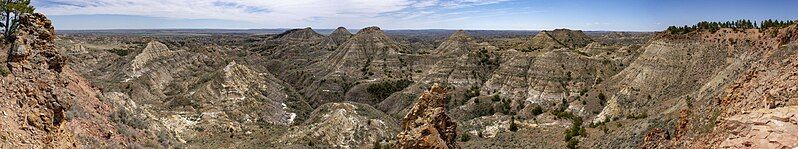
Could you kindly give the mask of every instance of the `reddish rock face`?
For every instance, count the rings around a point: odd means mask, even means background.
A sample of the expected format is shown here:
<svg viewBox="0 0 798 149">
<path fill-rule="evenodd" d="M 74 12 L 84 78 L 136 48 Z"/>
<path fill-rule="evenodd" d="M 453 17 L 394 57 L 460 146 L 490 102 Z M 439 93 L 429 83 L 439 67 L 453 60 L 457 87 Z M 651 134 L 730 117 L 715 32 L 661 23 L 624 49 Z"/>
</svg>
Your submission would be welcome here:
<svg viewBox="0 0 798 149">
<path fill-rule="evenodd" d="M 106 97 L 87 80 L 82 77 L 66 64 L 67 58 L 55 49 L 55 31 L 49 18 L 39 13 L 21 15 L 18 20 L 19 25 L 9 45 L 0 45 L 3 48 L 11 47 L 8 57 L 8 62 L 2 61 L 10 70 L 10 74 L 6 76 L 0 76 L 0 138 L 0 148 L 116 148 L 112 146 L 130 146 L 147 142 L 159 142 L 154 133 L 147 135 L 138 129 L 133 129 L 115 122 L 111 117 L 114 106 Z M 161 148 L 168 148 L 177 141 L 170 139 L 168 132 L 164 131 Z M 120 128 L 127 128 L 123 131 L 131 135 L 120 134 Z"/>
<path fill-rule="evenodd" d="M 720 147 L 723 148 L 790 148 L 798 146 L 798 106 L 785 107 L 773 109 L 761 109 L 753 111 L 748 114 L 743 114 L 729 117 L 724 127 L 730 134 L 726 139 L 721 142 Z"/>
<path fill-rule="evenodd" d="M 14 35 L 14 40 L 9 53 L 9 68 L 13 70 L 25 70 L 34 69 L 39 66 L 61 72 L 62 67 L 66 64 L 66 58 L 56 51 L 54 43 L 55 37 L 55 32 L 51 22 L 43 14 L 38 13 L 34 14 L 21 14 L 18 28 Z"/>
<path fill-rule="evenodd" d="M 460 148 L 456 143 L 456 123 L 451 120 L 445 112 L 445 90 L 436 84 L 429 91 L 424 93 L 410 111 L 404 118 L 402 122 L 402 127 L 404 131 L 397 136 L 397 142 L 396 147 L 401 148 Z"/>
<path fill-rule="evenodd" d="M 669 134 L 665 131 L 659 128 L 654 128 L 646 134 L 644 139 L 642 143 L 637 147 L 640 148 L 644 148 L 648 149 L 655 148 L 670 148 L 670 140 L 671 138 Z"/>
</svg>

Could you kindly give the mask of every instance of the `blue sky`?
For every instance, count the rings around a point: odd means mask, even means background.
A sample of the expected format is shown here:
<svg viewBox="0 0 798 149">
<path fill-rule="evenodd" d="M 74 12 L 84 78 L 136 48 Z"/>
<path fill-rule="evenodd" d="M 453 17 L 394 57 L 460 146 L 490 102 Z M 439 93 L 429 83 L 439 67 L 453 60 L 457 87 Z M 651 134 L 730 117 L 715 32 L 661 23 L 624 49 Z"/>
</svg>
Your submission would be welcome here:
<svg viewBox="0 0 798 149">
<path fill-rule="evenodd" d="M 342 26 L 353 29 L 369 26 L 379 26 L 384 29 L 476 29 L 499 30 L 533 30 L 564 28 L 588 30 L 641 31 L 655 31 L 662 30 L 668 26 L 693 24 L 699 21 L 724 21 L 740 19 L 749 19 L 753 20 L 774 19 L 793 20 L 798 19 L 798 0 L 774 0 L 770 1 L 752 0 L 33 0 L 33 4 L 39 12 L 47 14 L 54 22 L 56 29 L 70 30 L 79 29 L 168 29 L 183 28 L 200 29 L 204 28 L 227 29 L 294 28 L 300 27 L 331 28 Z"/>
</svg>

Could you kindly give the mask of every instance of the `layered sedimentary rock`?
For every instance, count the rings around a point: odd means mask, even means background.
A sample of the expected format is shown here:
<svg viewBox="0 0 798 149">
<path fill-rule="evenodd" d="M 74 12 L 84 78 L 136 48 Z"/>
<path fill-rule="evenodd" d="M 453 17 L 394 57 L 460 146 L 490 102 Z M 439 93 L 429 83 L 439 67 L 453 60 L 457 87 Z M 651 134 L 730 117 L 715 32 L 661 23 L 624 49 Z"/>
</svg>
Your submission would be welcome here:
<svg viewBox="0 0 798 149">
<path fill-rule="evenodd" d="M 532 38 L 527 42 L 517 46 L 517 49 L 524 51 L 538 51 L 542 50 L 544 51 L 548 50 L 565 48 L 570 49 L 576 49 L 581 48 L 593 42 L 593 40 L 582 32 L 583 31 L 577 30 L 561 29 L 557 29 L 552 31 L 542 31 Z"/>
<path fill-rule="evenodd" d="M 303 90 L 304 94 L 309 100 L 311 105 L 315 107 L 328 102 L 337 102 L 345 100 L 343 98 L 347 91 L 360 80 L 373 81 L 385 79 L 405 79 L 410 77 L 409 61 L 405 60 L 404 54 L 397 52 L 401 51 L 401 47 L 377 27 L 368 27 L 361 30 L 342 45 L 337 48 L 329 57 L 322 61 L 311 65 L 316 71 L 312 72 L 314 79 L 313 83 Z"/>
<path fill-rule="evenodd" d="M 758 109 L 746 114 L 735 115 L 726 119 L 724 129 L 729 130 L 729 135 L 720 143 L 719 147 L 724 148 L 789 148 L 798 146 L 798 107 L 794 106 L 771 109 Z"/>
<path fill-rule="evenodd" d="M 790 111 L 791 107 L 796 105 L 795 83 L 795 39 L 796 33 L 794 25 L 784 28 L 756 29 L 742 30 L 722 29 L 716 32 L 696 32 L 685 35 L 663 34 L 644 48 L 644 52 L 628 67 L 604 83 L 605 92 L 611 93 L 608 98 L 613 104 L 608 104 L 595 119 L 617 118 L 642 113 L 655 116 L 655 123 L 638 120 L 628 120 L 637 128 L 649 128 L 643 129 L 624 128 L 610 134 L 616 138 L 633 138 L 601 146 L 607 147 L 638 146 L 631 143 L 646 138 L 636 134 L 655 133 L 658 128 L 671 133 L 669 139 L 646 139 L 641 143 L 655 147 L 745 147 L 749 146 L 770 147 L 795 147 L 787 141 L 766 137 L 759 131 L 774 132 L 773 135 L 794 133 L 788 125 L 781 125 L 777 123 L 789 123 L 791 115 L 779 114 L 783 111 Z M 786 127 L 770 130 L 770 123 Z"/>
<path fill-rule="evenodd" d="M 142 52 L 135 57 L 131 63 L 131 68 L 134 70 L 139 70 L 150 61 L 156 59 L 163 57 L 167 57 L 171 55 L 172 54 L 168 47 L 165 45 L 157 41 L 152 41 L 147 44 L 147 45 L 142 51 Z"/>
<path fill-rule="evenodd" d="M 353 36 L 353 34 L 343 27 L 339 27 L 334 31 L 329 35 L 329 36 L 335 44 L 340 45 L 346 42 L 349 38 Z"/>
<path fill-rule="evenodd" d="M 419 68 L 420 74 L 413 78 L 415 80 L 413 84 L 401 91 L 387 98 L 378 104 L 377 108 L 383 110 L 396 117 L 401 117 L 405 115 L 412 106 L 414 98 L 420 95 L 432 84 L 439 83 L 445 86 L 453 88 L 450 92 L 453 97 L 457 97 L 467 89 L 479 87 L 490 78 L 492 73 L 499 65 L 499 57 L 494 53 L 498 48 L 487 43 L 479 43 L 465 31 L 459 30 L 454 33 L 444 41 L 434 50 L 436 54 L 421 58 L 415 62 L 414 68 Z"/>
<path fill-rule="evenodd" d="M 15 40 L 11 46 L 8 64 L 11 74 L 1 77 L 0 94 L 3 98 L 0 102 L 0 128 L 2 132 L 0 136 L 0 148 L 112 148 L 120 146 L 144 146 L 165 148 L 181 144 L 176 141 L 172 132 L 167 130 L 163 131 L 156 130 L 164 127 L 160 125 L 150 125 L 152 129 L 142 128 L 134 128 L 129 125 L 131 121 L 118 121 L 113 117 L 115 110 L 114 100 L 109 100 L 103 95 L 88 81 L 79 75 L 66 64 L 67 58 L 55 49 L 54 45 L 56 36 L 51 22 L 42 13 L 20 15 L 18 30 L 13 35 Z"/>
<path fill-rule="evenodd" d="M 324 36 L 314 31 L 312 28 L 308 27 L 309 28 L 293 29 L 289 30 L 275 36 L 277 38 L 285 40 L 304 40 L 318 38 L 324 38 Z"/>
<path fill-rule="evenodd" d="M 310 117 L 302 126 L 292 127 L 289 133 L 282 137 L 281 141 L 286 142 L 290 145 L 297 144 L 315 148 L 378 148 L 388 144 L 400 129 L 395 119 L 368 105 L 357 103 L 344 102 L 342 103 L 328 103 L 321 106 L 314 110 Z"/>
<path fill-rule="evenodd" d="M 445 94 L 445 90 L 436 84 L 430 90 L 421 95 L 411 110 L 403 119 L 401 123 L 403 131 L 398 134 L 395 147 L 400 148 L 459 148 L 455 140 L 457 136 L 457 125 L 446 113 L 445 104 L 446 106 Z"/>
<path fill-rule="evenodd" d="M 498 48 L 491 46 L 486 43 L 478 43 L 464 31 L 460 30 L 453 34 L 436 49 L 438 62 L 434 64 L 422 81 L 426 83 L 436 82 L 449 84 L 455 87 L 463 87 L 463 88 L 480 86 L 483 82 L 487 81 L 493 71 L 499 64 L 498 59 L 493 52 Z"/>
<path fill-rule="evenodd" d="M 332 64 L 333 71 L 333 75 L 343 75 L 355 77 L 377 78 L 380 77 L 394 77 L 399 78 L 410 72 L 405 72 L 407 64 L 403 63 L 400 56 L 401 47 L 381 30 L 377 27 L 368 27 L 361 30 L 336 50 L 337 51 L 326 60 Z"/>
<path fill-rule="evenodd" d="M 609 77 L 619 70 L 617 62 L 605 59 L 593 57 L 589 57 L 566 50 L 555 50 L 539 54 L 511 51 L 506 54 L 511 56 L 493 73 L 493 75 L 485 84 L 480 91 L 484 94 L 492 94 L 496 93 L 505 98 L 509 98 L 515 100 L 522 100 L 533 103 L 542 103 L 559 100 L 587 89 L 598 83 L 600 79 Z"/>
<path fill-rule="evenodd" d="M 264 46 L 259 49 L 261 53 L 269 59 L 269 61 L 264 62 L 270 72 L 274 74 L 279 78 L 287 83 L 291 84 L 300 90 L 309 85 L 316 78 L 320 71 L 326 70 L 328 68 L 311 66 L 313 64 L 319 63 L 331 54 L 341 43 L 337 43 L 345 33 L 335 33 L 335 36 L 326 37 L 316 32 L 310 28 L 304 28 L 302 29 L 292 29 L 280 34 L 276 35 L 276 39 L 268 40 L 262 43 L 257 43 L 258 46 Z"/>
<path fill-rule="evenodd" d="M 221 75 L 214 78 L 207 83 L 202 84 L 195 90 L 190 91 L 185 100 L 189 101 L 174 100 L 172 104 L 177 106 L 179 102 L 190 102 L 189 106 L 201 111 L 212 113 L 216 112 L 220 114 L 218 119 L 225 119 L 234 123 L 244 123 L 253 122 L 266 123 L 276 125 L 292 125 L 294 121 L 305 117 L 309 108 L 299 95 L 289 88 L 282 82 L 270 74 L 257 72 L 242 64 L 232 61 L 220 71 Z"/>
</svg>

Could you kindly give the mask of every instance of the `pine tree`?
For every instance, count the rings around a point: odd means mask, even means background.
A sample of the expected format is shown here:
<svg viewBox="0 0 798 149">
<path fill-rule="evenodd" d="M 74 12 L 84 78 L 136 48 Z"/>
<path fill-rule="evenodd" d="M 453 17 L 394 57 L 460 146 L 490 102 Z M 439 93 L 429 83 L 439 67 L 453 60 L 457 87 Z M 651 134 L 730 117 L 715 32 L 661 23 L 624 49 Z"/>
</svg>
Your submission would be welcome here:
<svg viewBox="0 0 798 149">
<path fill-rule="evenodd" d="M 1 15 L 3 19 L 0 22 L 0 27 L 3 27 L 4 31 L 4 37 L 9 38 L 18 25 L 17 21 L 20 15 L 27 13 L 31 13 L 36 9 L 30 5 L 30 0 L 3 0 L 1 4 L 2 6 L 2 13 Z"/>
</svg>

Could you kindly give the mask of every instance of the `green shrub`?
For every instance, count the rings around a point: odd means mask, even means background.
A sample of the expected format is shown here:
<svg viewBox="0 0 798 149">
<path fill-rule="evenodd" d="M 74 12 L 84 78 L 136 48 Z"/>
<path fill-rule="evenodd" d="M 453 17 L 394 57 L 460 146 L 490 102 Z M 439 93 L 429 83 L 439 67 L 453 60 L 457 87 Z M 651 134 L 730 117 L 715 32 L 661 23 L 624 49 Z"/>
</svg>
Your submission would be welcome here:
<svg viewBox="0 0 798 149">
<path fill-rule="evenodd" d="M 595 128 L 599 126 L 603 125 L 611 121 L 613 119 L 607 118 L 603 119 L 605 120 L 596 123 L 592 123 L 588 126 L 591 128 Z"/>
<path fill-rule="evenodd" d="M 579 142 L 577 141 L 575 137 L 578 136 L 584 136 L 586 133 L 586 129 L 581 126 L 582 122 L 583 124 L 582 118 L 570 112 L 565 111 L 565 110 L 567 106 L 567 102 L 566 102 L 556 109 L 550 112 L 558 118 L 561 118 L 570 119 L 572 123 L 572 126 L 564 132 L 564 140 L 568 142 L 568 147 L 571 148 L 576 148 Z"/>
<path fill-rule="evenodd" d="M 130 52 L 131 51 L 124 49 L 120 49 L 115 48 L 111 49 L 107 50 L 107 51 L 115 54 L 121 57 L 127 56 Z"/>
<path fill-rule="evenodd" d="M 501 102 L 499 106 L 500 106 L 499 109 L 501 113 L 508 115 L 512 112 L 511 111 L 510 101 L 502 100 L 500 100 Z"/>
<path fill-rule="evenodd" d="M 466 142 L 470 140 L 470 135 L 467 133 L 465 133 L 459 137 L 459 141 L 462 142 Z"/>
<path fill-rule="evenodd" d="M 381 149 L 382 146 L 379 140 L 375 141 L 373 144 L 373 148 L 376 149 Z"/>
<path fill-rule="evenodd" d="M 600 102 L 600 105 L 604 106 L 606 103 L 607 102 L 606 97 L 603 93 L 599 93 L 598 98 Z"/>
<path fill-rule="evenodd" d="M 541 106 L 537 104 L 536 103 L 531 111 L 531 113 L 533 116 L 537 116 L 543 113 L 543 110 Z"/>
<path fill-rule="evenodd" d="M 0 66 L 0 76 L 8 76 L 6 75 L 10 74 L 10 72 L 6 66 Z"/>
<path fill-rule="evenodd" d="M 473 87 L 469 88 L 469 89 L 465 91 L 464 96 L 465 100 L 468 100 L 474 97 L 476 97 L 480 95 L 479 90 L 479 88 L 477 87 Z"/>
<path fill-rule="evenodd" d="M 115 122 L 127 125 L 137 129 L 145 129 L 149 124 L 147 121 L 142 118 L 140 118 L 134 114 L 130 111 L 123 109 L 119 109 L 110 115 L 111 120 L 115 121 Z"/>
<path fill-rule="evenodd" d="M 405 79 L 399 79 L 401 80 L 385 81 L 379 83 L 371 84 L 367 87 L 367 91 L 371 94 L 376 96 L 379 99 L 384 99 L 391 95 L 392 93 L 403 90 L 405 88 L 411 84 L 412 84 L 412 81 Z"/>
<path fill-rule="evenodd" d="M 576 139 L 571 139 L 567 141 L 567 145 L 566 147 L 570 149 L 577 149 L 578 147 L 579 141 Z"/>
</svg>

